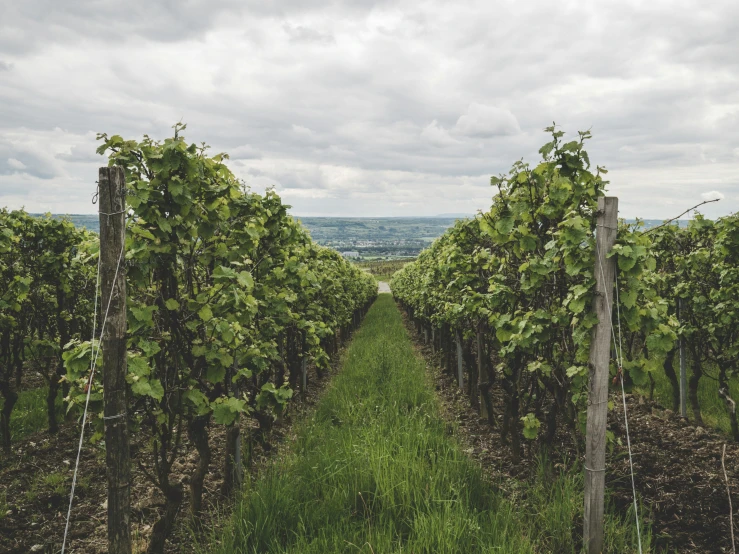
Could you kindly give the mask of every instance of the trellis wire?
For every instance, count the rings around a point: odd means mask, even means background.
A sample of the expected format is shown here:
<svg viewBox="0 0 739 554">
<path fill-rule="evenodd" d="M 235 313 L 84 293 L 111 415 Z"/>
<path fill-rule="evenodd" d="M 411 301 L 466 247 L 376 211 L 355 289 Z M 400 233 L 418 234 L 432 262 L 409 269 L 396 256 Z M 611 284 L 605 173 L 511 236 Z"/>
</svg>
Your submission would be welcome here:
<svg viewBox="0 0 739 554">
<path fill-rule="evenodd" d="M 621 325 L 620 316 L 618 274 L 618 269 L 616 265 L 615 273 L 616 303 L 617 313 L 618 341 L 612 324 L 611 331 L 614 348 L 616 352 L 616 361 L 618 365 L 620 384 L 621 382 L 622 397 L 624 412 L 624 417 L 630 468 L 631 480 L 638 544 L 638 548 L 639 554 L 642 554 L 641 536 L 634 474 L 633 467 L 633 461 L 628 423 L 626 402 L 622 371 L 623 367 L 623 361 Z M 596 245 L 596 255 L 599 262 L 601 274 L 605 281 L 605 276 L 601 258 L 597 250 L 597 242 Z M 608 291 L 604 291 L 606 300 L 606 304 L 612 306 L 609 299 Z"/>
<path fill-rule="evenodd" d="M 84 439 L 85 427 L 93 380 L 97 362 L 101 349 L 101 343 L 113 295 L 113 291 L 111 290 L 103 319 L 99 338 L 95 354 L 91 359 L 90 375 L 87 381 L 87 392 L 82 421 L 79 443 L 72 483 L 63 539 L 61 554 L 64 554 L 65 550 L 69 527 L 79 465 L 82 447 Z M 100 280 L 100 273 L 101 259 L 98 255 L 98 261 L 93 322 L 93 327 L 91 343 L 93 350 L 95 347 L 95 336 Z M 123 247 L 119 256 L 113 281 L 114 283 L 117 276 L 124 253 L 125 247 Z"/>
<path fill-rule="evenodd" d="M 618 348 L 617 352 L 620 375 L 620 380 L 624 413 L 624 418 L 628 450 L 634 507 L 638 541 L 639 553 L 642 553 L 640 526 L 634 474 L 632 452 L 631 448 L 627 412 L 625 393 L 622 370 L 623 364 L 623 355 L 622 338 L 620 314 L 620 305 L 618 275 L 618 271 L 616 268 L 615 273 L 616 295 L 617 321 L 618 327 Z M 614 348 L 615 346 L 615 334 L 614 336 Z"/>
</svg>

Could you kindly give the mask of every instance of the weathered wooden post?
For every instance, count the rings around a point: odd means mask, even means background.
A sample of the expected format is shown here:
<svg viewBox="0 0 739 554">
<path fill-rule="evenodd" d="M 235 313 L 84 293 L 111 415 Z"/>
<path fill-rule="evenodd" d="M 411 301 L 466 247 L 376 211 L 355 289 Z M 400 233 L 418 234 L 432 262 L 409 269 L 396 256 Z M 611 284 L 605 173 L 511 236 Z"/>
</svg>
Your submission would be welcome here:
<svg viewBox="0 0 739 554">
<path fill-rule="evenodd" d="M 680 401 L 680 416 L 687 419 L 687 377 L 686 360 L 684 343 L 684 339 L 680 336 L 679 343 L 679 353 L 680 375 L 679 385 Z M 678 317 L 680 321 L 682 321 L 683 315 L 683 308 L 684 304 L 682 299 L 678 299 Z"/>
<path fill-rule="evenodd" d="M 488 407 L 485 398 L 484 388 L 487 381 L 486 377 L 484 374 L 486 367 L 484 362 L 483 333 L 483 324 L 481 320 L 477 325 L 476 334 L 477 371 L 478 386 L 477 387 L 479 398 L 479 416 L 488 419 Z"/>
<path fill-rule="evenodd" d="M 301 391 L 304 398 L 307 391 L 308 378 L 307 380 L 307 361 L 308 361 L 306 349 L 306 332 L 302 330 L 301 359 Z"/>
<path fill-rule="evenodd" d="M 222 495 L 229 496 L 240 489 L 243 483 L 242 440 L 240 429 L 240 416 L 238 413 L 235 421 L 226 427 L 226 442 L 224 466 L 224 478 L 222 486 Z M 241 384 L 237 381 L 233 386 L 232 392 L 233 396 L 240 396 Z M 229 376 L 232 377 L 236 372 L 238 368 L 236 360 L 234 359 Z M 282 360 L 284 360 L 284 349 L 282 337 L 278 341 Z M 281 369 L 282 374 L 284 379 L 284 369 Z"/>
<path fill-rule="evenodd" d="M 130 554 L 132 550 L 130 527 L 130 456 L 125 377 L 127 372 L 126 327 L 125 237 L 126 199 L 124 170 L 120 167 L 104 167 L 99 169 L 100 276 L 104 330 L 102 338 L 105 436 L 107 479 L 108 483 L 107 521 L 108 529 L 108 552 L 112 554 Z"/>
<path fill-rule="evenodd" d="M 457 365 L 457 369 L 458 385 L 460 389 L 464 390 L 464 364 L 462 348 L 462 334 L 460 330 L 456 330 L 456 343 Z"/>
<path fill-rule="evenodd" d="M 601 554 L 604 540 L 604 500 L 606 433 L 610 346 L 611 342 L 613 294 L 616 258 L 607 258 L 615 243 L 617 232 L 618 201 L 616 197 L 600 197 L 598 201 L 596 235 L 596 257 L 595 264 L 596 290 L 592 305 L 598 321 L 592 332 L 589 361 L 590 372 L 587 417 L 584 500 L 584 545 L 588 554 Z"/>
</svg>

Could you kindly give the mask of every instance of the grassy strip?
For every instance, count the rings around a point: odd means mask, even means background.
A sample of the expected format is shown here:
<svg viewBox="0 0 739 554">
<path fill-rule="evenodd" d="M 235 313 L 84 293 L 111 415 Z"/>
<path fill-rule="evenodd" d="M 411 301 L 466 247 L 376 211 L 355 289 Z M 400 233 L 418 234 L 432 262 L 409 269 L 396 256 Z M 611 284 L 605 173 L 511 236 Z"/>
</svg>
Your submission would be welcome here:
<svg viewBox="0 0 739 554">
<path fill-rule="evenodd" d="M 575 552 L 582 508 L 582 479 L 573 473 L 554 476 L 543 474 L 516 496 L 522 499 L 518 510 L 485 481 L 478 466 L 462 453 L 441 415 L 422 361 L 415 353 L 390 294 L 380 295 L 346 353 L 343 371 L 334 380 L 311 418 L 296 428 L 297 437 L 290 454 L 278 460 L 245 491 L 226 530 L 211 538 L 218 553 L 392 553 Z M 609 516 L 607 532 L 610 552 L 633 552 L 631 528 Z"/>
</svg>

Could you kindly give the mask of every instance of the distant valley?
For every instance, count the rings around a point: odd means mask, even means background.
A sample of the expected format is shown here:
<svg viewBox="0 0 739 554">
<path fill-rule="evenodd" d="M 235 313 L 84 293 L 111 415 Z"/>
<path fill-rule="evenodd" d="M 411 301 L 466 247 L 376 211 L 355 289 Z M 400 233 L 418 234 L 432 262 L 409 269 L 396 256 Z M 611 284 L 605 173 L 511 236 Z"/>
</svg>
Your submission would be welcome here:
<svg viewBox="0 0 739 554">
<path fill-rule="evenodd" d="M 308 229 L 313 239 L 320 244 L 362 259 L 391 259 L 415 257 L 419 252 L 453 225 L 456 220 L 473 216 L 458 214 L 443 214 L 433 217 L 307 217 L 293 216 Z M 57 217 L 66 217 L 76 225 L 95 232 L 99 232 L 99 223 L 97 214 L 71 214 Z M 664 222 L 660 220 L 649 219 L 644 221 L 645 228 L 651 228 Z M 680 225 L 686 225 L 688 220 L 680 220 Z"/>
</svg>

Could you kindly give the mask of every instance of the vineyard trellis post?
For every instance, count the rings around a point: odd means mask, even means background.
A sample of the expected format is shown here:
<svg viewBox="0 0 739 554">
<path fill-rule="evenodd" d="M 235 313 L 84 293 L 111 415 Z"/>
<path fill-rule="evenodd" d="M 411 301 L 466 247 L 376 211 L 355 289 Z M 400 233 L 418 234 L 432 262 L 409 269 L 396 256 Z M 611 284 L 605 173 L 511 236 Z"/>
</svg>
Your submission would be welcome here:
<svg viewBox="0 0 739 554">
<path fill-rule="evenodd" d="M 307 393 L 308 380 L 307 371 L 308 354 L 306 348 L 306 332 L 302 330 L 301 337 L 301 392 L 304 398 Z"/>
<path fill-rule="evenodd" d="M 464 365 L 462 347 L 462 334 L 461 330 L 456 330 L 456 344 L 457 366 L 457 371 L 458 385 L 461 390 L 464 390 Z"/>
<path fill-rule="evenodd" d="M 597 323 L 593 330 L 589 358 L 589 386 L 587 414 L 584 502 L 584 544 L 588 554 L 601 554 L 604 540 L 604 502 L 606 434 L 610 346 L 611 345 L 613 294 L 616 258 L 606 258 L 615 244 L 617 232 L 618 202 L 617 197 L 600 197 L 598 201 L 598 207 L 596 227 L 596 256 L 595 265 L 596 289 L 593 301 L 593 309 L 597 316 Z"/>
<path fill-rule="evenodd" d="M 687 418 L 687 373 L 684 340 L 681 335 L 679 342 L 679 355 L 680 377 L 679 385 L 680 401 L 680 417 Z M 683 310 L 684 306 L 682 297 L 678 301 L 678 317 L 682 324 Z"/>
<path fill-rule="evenodd" d="M 487 419 L 488 417 L 488 407 L 485 398 L 484 388 L 487 382 L 486 377 L 484 374 L 485 368 L 485 364 L 483 358 L 484 354 L 483 343 L 484 339 L 483 332 L 483 323 L 481 319 L 477 324 L 476 333 L 476 349 L 477 375 L 478 383 L 477 388 L 478 392 L 479 412 L 480 417 Z"/>
<path fill-rule="evenodd" d="M 130 459 L 126 385 L 127 359 L 126 336 L 125 229 L 126 196 L 124 172 L 122 167 L 104 167 L 99 169 L 100 275 L 103 322 L 104 330 L 102 338 L 105 437 L 108 490 L 107 516 L 108 530 L 108 552 L 112 554 L 130 554 L 132 550 L 130 527 Z"/>
</svg>

